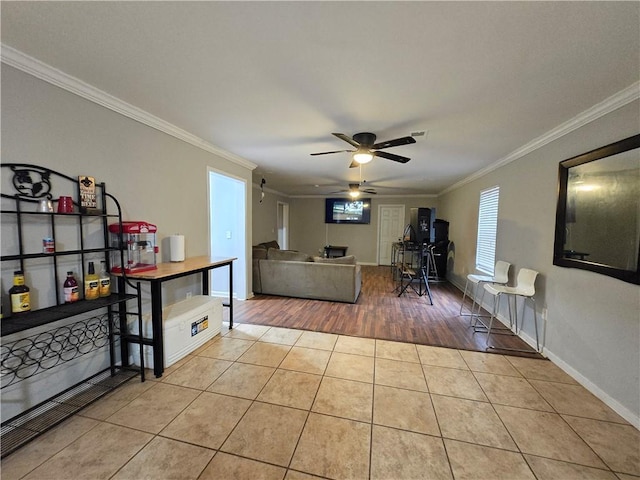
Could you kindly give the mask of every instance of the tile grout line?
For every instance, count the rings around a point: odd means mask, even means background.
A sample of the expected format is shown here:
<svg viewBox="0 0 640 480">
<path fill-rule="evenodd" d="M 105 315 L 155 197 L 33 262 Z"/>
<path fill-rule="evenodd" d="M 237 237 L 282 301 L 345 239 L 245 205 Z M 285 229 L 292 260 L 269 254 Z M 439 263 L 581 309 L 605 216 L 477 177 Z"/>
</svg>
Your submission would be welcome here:
<svg viewBox="0 0 640 480">
<path fill-rule="evenodd" d="M 302 470 L 295 470 L 291 468 L 292 462 L 300 443 L 304 431 L 307 426 L 314 405 L 318 397 L 324 378 L 341 378 L 327 375 L 328 368 L 335 354 L 345 352 L 337 352 L 336 348 L 340 335 L 337 335 L 337 339 L 334 343 L 329 357 L 320 376 L 321 378 L 310 405 L 308 409 L 297 409 L 306 411 L 306 416 L 287 466 L 285 467 L 265 461 L 243 456 L 234 453 L 224 452 L 220 449 L 236 429 L 245 417 L 248 411 L 257 403 L 265 403 L 269 404 L 269 402 L 262 402 L 257 400 L 259 396 L 264 390 L 275 374 L 278 370 L 289 371 L 280 367 L 295 345 L 286 345 L 288 348 L 287 353 L 279 362 L 271 374 L 255 397 L 251 401 L 248 407 L 225 438 L 217 449 L 164 436 L 162 432 L 198 399 L 226 372 L 236 364 L 253 365 L 257 364 L 248 364 L 238 361 L 242 354 L 232 361 L 216 378 L 212 383 L 203 389 L 190 387 L 164 382 L 160 379 L 149 380 L 155 384 L 146 390 L 138 394 L 124 405 L 120 407 L 114 412 L 110 416 L 115 414 L 133 402 L 147 391 L 158 385 L 176 386 L 182 388 L 186 388 L 198 391 L 198 395 L 175 415 L 157 434 L 118 424 L 102 419 L 98 420 L 90 417 L 84 417 L 96 421 L 95 425 L 75 439 L 68 445 L 59 450 L 25 474 L 28 475 L 43 464 L 58 454 L 70 445 L 78 441 L 101 424 L 106 424 L 141 432 L 152 435 L 149 441 L 140 447 L 124 464 L 120 466 L 110 478 L 117 474 L 124 468 L 145 448 L 157 438 L 167 439 L 209 450 L 213 452 L 213 456 L 203 468 L 198 477 L 208 468 L 210 464 L 219 452 L 226 454 L 285 469 L 285 475 L 289 470 L 307 473 Z M 510 362 L 508 363 L 521 375 L 518 377 L 511 375 L 504 375 L 491 372 L 484 372 L 472 370 L 469 365 L 466 359 L 462 357 L 463 362 L 467 365 L 468 370 L 458 369 L 451 368 L 453 370 L 469 371 L 492 407 L 492 411 L 497 415 L 502 425 L 517 448 L 517 452 L 523 460 L 536 479 L 537 477 L 530 463 L 521 448 L 515 440 L 512 434 L 496 410 L 496 405 L 501 405 L 503 404 L 493 402 L 489 397 L 486 390 L 482 385 L 478 379 L 478 374 L 494 375 L 500 377 L 521 378 L 548 404 L 552 411 L 550 412 L 533 408 L 521 407 L 505 404 L 503 405 L 511 408 L 522 409 L 535 412 L 550 413 L 561 417 L 563 421 L 577 436 L 582 442 L 586 444 L 595 456 L 601 461 L 605 468 L 591 466 L 566 460 L 528 453 L 526 455 L 562 463 L 614 473 L 616 473 L 579 433 L 563 416 L 575 417 L 614 425 L 627 426 L 627 424 L 570 414 L 562 414 L 552 405 L 547 400 L 531 382 L 531 380 L 538 380 L 544 382 L 548 380 L 529 378 L 517 367 Z M 371 478 L 373 467 L 373 429 L 376 425 L 374 421 L 375 409 L 375 394 L 377 386 L 375 374 L 376 370 L 378 349 L 377 340 L 374 340 L 373 370 L 371 414 L 370 426 L 369 457 L 369 462 L 368 477 Z M 445 454 L 451 474 L 453 475 L 453 469 L 445 441 L 449 437 L 444 437 L 440 425 L 440 420 L 436 412 L 433 400 L 433 395 L 426 377 L 425 364 L 419 361 L 420 368 L 427 388 L 431 406 L 434 412 L 439 434 L 436 438 L 440 438 L 443 445 Z M 477 446 L 506 451 L 516 453 L 511 450 L 503 448 L 490 446 L 462 440 L 450 439 L 450 440 Z M 285 328 L 283 327 L 269 327 L 261 336 L 256 339 L 252 340 L 252 346 L 258 343 L 272 343 L 260 340 L 267 332 L 273 328 Z M 431 435 L 395 427 L 387 427 L 392 429 L 414 433 L 426 436 L 435 437 Z M 437 395 L 460 399 L 482 403 L 487 403 L 472 399 L 450 395 L 443 395 L 437 394 Z M 325 415 L 340 419 L 353 420 L 346 417 L 319 413 L 319 415 Z M 210 392 L 220 395 L 232 398 L 243 398 L 232 395 L 222 394 L 214 392 Z M 189 360 L 171 373 L 175 373 L 191 361 Z M 392 387 L 388 387 L 409 391 L 419 391 L 401 387 Z M 557 383 L 563 385 L 574 385 L 569 383 L 548 381 L 550 383 Z M 198 354 L 193 353 L 194 357 L 212 358 Z M 417 344 L 412 343 L 413 347 L 417 351 Z M 225 337 L 221 335 L 214 343 Z M 354 420 L 360 423 L 368 423 L 358 420 Z M 291 370 L 296 372 L 307 373 L 296 370 Z M 285 344 L 275 344 L 278 345 L 285 346 Z M 421 359 L 419 353 L 417 358 Z M 438 367 L 441 368 L 449 368 L 451 367 Z M 79 412 L 78 416 L 83 417 Z M 323 349 L 313 349 L 316 350 L 325 350 Z"/>
<path fill-rule="evenodd" d="M 450 456 L 447 448 L 445 440 L 440 423 L 433 400 L 433 397 L 426 374 L 424 366 L 421 361 L 421 360 L 416 344 L 414 344 L 414 348 L 416 349 L 416 353 L 420 361 L 420 365 L 424 380 L 427 387 L 427 393 L 429 397 L 429 401 L 434 414 L 434 416 L 438 430 L 440 440 L 442 444 L 449 469 L 452 478 L 455 478 L 455 474 L 454 474 Z"/>
</svg>

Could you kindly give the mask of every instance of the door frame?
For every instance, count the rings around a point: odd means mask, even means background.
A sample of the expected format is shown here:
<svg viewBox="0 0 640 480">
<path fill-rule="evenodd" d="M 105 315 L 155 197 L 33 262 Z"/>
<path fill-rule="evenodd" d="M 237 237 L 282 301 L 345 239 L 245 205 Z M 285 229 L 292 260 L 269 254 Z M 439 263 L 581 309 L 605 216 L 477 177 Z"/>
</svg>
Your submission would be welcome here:
<svg viewBox="0 0 640 480">
<path fill-rule="evenodd" d="M 247 226 L 247 210 L 250 200 L 247 179 L 207 166 L 207 193 L 208 215 L 208 247 L 210 256 L 220 256 L 220 254 L 216 255 L 212 248 L 213 239 L 211 234 L 212 230 L 212 219 L 215 210 L 215 206 L 212 207 L 212 175 L 225 178 L 238 183 L 242 185 L 242 198 L 240 203 L 243 210 L 242 212 L 237 212 L 237 217 L 241 217 L 236 225 L 241 232 L 239 245 L 234 246 L 232 254 L 224 254 L 223 256 L 236 257 L 233 267 L 233 285 L 228 286 L 232 290 L 233 298 L 245 301 L 248 297 L 248 269 L 247 265 L 251 264 L 247 262 L 248 254 L 248 246 L 250 243 L 250 230 Z M 209 271 L 210 296 L 223 296 L 227 293 L 215 291 L 213 287 L 216 280 L 215 269 Z M 220 271 L 218 274 L 227 278 L 227 272 Z M 229 202 L 225 207 L 228 211 L 228 205 L 235 202 Z M 238 238 L 234 236 L 235 241 Z"/>
</svg>

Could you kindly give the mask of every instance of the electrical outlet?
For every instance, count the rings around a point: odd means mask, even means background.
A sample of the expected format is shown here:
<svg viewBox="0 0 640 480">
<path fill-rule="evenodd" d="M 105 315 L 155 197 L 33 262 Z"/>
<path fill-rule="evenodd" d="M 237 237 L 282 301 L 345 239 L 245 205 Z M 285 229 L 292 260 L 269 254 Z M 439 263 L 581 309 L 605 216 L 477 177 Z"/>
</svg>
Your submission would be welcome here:
<svg viewBox="0 0 640 480">
<path fill-rule="evenodd" d="M 232 232 L 230 231 L 226 231 L 226 237 L 227 239 L 231 239 L 232 237 Z"/>
<path fill-rule="evenodd" d="M 187 292 L 186 295 L 186 299 L 188 300 L 192 298 L 192 294 L 191 292 Z"/>
</svg>

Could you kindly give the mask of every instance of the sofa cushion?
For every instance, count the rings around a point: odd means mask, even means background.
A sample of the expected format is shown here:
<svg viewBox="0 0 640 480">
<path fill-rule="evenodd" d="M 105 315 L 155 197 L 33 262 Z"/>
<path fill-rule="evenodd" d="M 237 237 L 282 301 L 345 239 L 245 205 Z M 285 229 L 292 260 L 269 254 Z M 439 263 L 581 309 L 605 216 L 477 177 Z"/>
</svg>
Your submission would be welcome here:
<svg viewBox="0 0 640 480">
<path fill-rule="evenodd" d="M 282 250 L 271 248 L 267 252 L 267 259 L 270 260 L 296 261 L 307 262 L 312 261 L 311 257 L 305 253 L 295 251 L 287 250 Z"/>
<path fill-rule="evenodd" d="M 313 257 L 314 262 L 321 263 L 337 264 L 352 265 L 357 265 L 356 258 L 353 254 L 348 256 L 333 258 Z"/>
</svg>

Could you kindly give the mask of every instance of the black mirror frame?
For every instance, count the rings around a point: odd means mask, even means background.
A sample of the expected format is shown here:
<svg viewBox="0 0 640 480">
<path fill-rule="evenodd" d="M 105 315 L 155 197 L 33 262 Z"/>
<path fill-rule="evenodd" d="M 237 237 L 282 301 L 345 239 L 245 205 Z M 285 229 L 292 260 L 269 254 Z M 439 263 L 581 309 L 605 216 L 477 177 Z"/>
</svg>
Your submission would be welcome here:
<svg viewBox="0 0 640 480">
<path fill-rule="evenodd" d="M 566 222 L 567 188 L 569 168 L 635 149 L 640 148 L 640 134 L 639 134 L 577 156 L 570 158 L 559 163 L 558 192 L 553 264 L 559 266 L 587 270 L 619 279 L 626 282 L 640 285 L 640 241 L 638 245 L 638 263 L 635 270 L 626 270 L 599 263 L 591 262 L 575 258 L 567 258 L 564 254 L 564 242 Z"/>
</svg>

